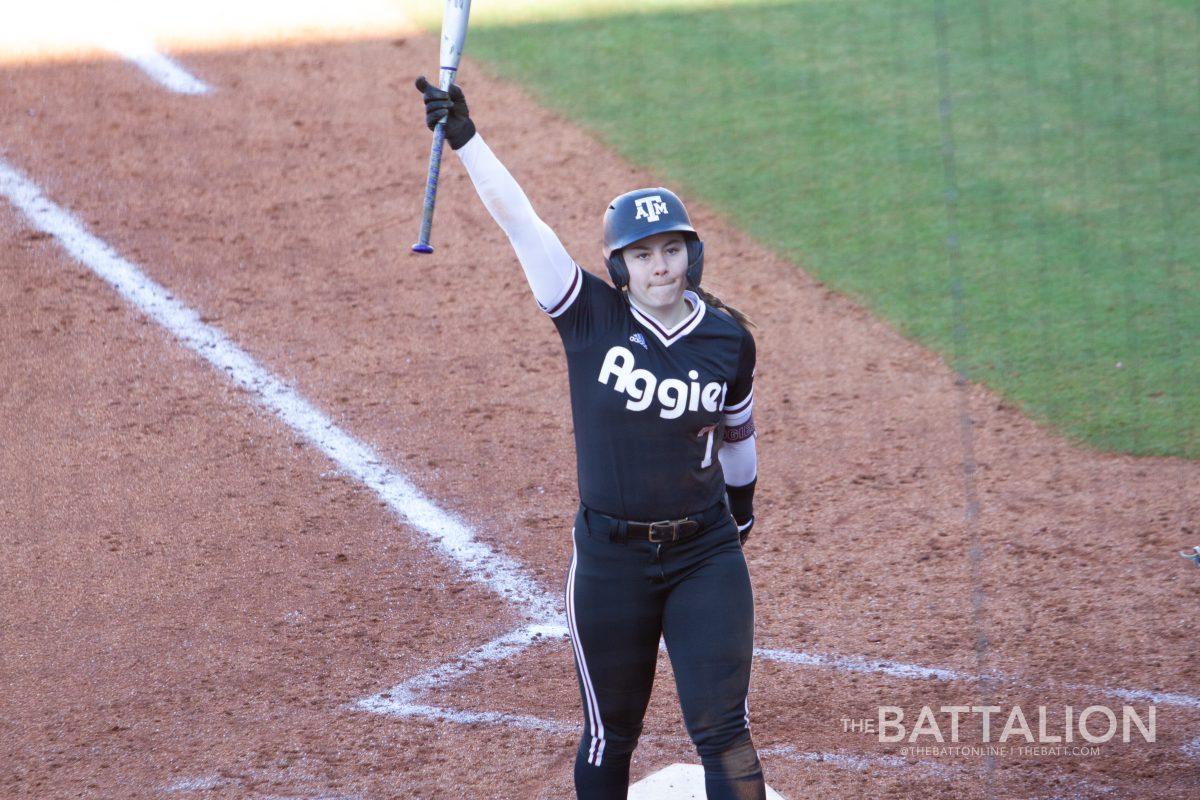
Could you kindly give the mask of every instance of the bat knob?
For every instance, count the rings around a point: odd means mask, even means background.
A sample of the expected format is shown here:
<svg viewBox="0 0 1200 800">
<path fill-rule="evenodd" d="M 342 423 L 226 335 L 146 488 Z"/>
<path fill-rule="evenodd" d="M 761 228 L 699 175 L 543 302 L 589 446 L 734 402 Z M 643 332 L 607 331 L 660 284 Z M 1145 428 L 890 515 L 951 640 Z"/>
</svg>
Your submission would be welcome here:
<svg viewBox="0 0 1200 800">
<path fill-rule="evenodd" d="M 435 251 L 431 245 L 418 243 L 411 247 L 412 252 L 420 254 L 431 254 Z"/>
</svg>

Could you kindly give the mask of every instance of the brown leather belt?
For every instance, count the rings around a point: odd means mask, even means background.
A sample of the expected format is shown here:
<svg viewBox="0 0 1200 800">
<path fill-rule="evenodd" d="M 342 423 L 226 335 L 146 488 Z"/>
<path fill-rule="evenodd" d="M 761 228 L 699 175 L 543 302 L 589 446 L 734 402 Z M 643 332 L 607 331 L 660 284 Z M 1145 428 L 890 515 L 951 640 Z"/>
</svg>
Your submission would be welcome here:
<svg viewBox="0 0 1200 800">
<path fill-rule="evenodd" d="M 656 543 L 679 542 L 690 538 L 731 516 L 724 502 L 719 502 L 704 511 L 678 519 L 647 522 L 619 519 L 583 506 L 585 521 L 593 532 L 607 535 L 611 541 L 645 541 Z"/>
</svg>

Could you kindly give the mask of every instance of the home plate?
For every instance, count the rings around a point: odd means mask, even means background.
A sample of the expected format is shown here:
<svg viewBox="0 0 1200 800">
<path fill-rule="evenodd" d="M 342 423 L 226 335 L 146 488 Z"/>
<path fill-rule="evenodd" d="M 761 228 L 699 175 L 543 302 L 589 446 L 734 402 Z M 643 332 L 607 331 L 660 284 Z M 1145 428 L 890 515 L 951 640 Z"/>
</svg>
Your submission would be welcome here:
<svg viewBox="0 0 1200 800">
<path fill-rule="evenodd" d="M 680 764 L 672 765 L 648 776 L 630 787 L 627 800 L 705 800 L 704 771 L 701 765 Z M 785 800 L 782 796 L 768 786 L 766 790 L 767 800 Z"/>
</svg>

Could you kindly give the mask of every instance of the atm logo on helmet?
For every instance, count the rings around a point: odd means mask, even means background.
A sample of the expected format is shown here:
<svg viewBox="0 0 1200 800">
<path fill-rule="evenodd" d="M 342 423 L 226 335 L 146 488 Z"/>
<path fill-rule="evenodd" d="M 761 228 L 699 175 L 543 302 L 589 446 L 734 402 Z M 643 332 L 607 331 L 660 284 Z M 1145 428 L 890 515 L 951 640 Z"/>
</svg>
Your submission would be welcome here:
<svg viewBox="0 0 1200 800">
<path fill-rule="evenodd" d="M 636 199 L 635 203 L 637 211 L 634 221 L 644 219 L 649 222 L 656 222 L 660 219 L 660 215 L 668 215 L 669 211 L 666 203 L 662 199 L 660 195 L 654 195 Z"/>
<path fill-rule="evenodd" d="M 702 386 L 698 381 L 699 373 L 695 369 L 688 372 L 689 382 L 674 378 L 668 378 L 661 381 L 651 372 L 643 368 L 635 368 L 634 354 L 627 348 L 617 345 L 608 350 L 598 376 L 598 381 L 608 387 L 611 378 L 616 378 L 611 388 L 630 397 L 624 406 L 630 411 L 645 411 L 656 398 L 660 406 L 659 415 L 665 419 L 679 418 L 685 411 L 697 411 L 702 407 L 709 412 L 716 412 L 723 402 L 727 386 L 723 383 L 710 382 Z"/>
</svg>

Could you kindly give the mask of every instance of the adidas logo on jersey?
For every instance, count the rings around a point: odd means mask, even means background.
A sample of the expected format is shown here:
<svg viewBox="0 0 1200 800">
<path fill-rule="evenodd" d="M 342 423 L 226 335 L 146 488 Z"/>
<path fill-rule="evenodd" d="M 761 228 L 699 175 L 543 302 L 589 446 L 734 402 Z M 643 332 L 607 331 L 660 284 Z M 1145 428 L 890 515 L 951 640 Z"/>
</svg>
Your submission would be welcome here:
<svg viewBox="0 0 1200 800">
<path fill-rule="evenodd" d="M 660 195 L 654 195 L 636 199 L 635 204 L 637 212 L 634 221 L 644 219 L 649 222 L 656 222 L 660 219 L 660 215 L 665 215 L 669 214 L 667 205 L 662 199 Z"/>
<path fill-rule="evenodd" d="M 629 338 L 630 342 L 638 344 L 644 348 L 648 350 L 648 346 L 644 337 L 642 333 L 638 332 L 633 334 Z"/>
<path fill-rule="evenodd" d="M 656 375 L 644 368 L 636 368 L 634 354 L 627 348 L 617 345 L 608 350 L 598 376 L 598 381 L 606 386 L 615 378 L 611 388 L 629 396 L 625 406 L 629 411 L 645 411 L 656 398 L 660 406 L 659 415 L 665 419 L 679 418 L 685 411 L 698 411 L 702 406 L 706 411 L 715 412 L 720 407 L 727 387 L 724 383 L 710 382 L 703 386 L 698 382 L 699 374 L 695 369 L 688 372 L 689 382 L 674 378 L 669 378 L 659 381 Z"/>
</svg>

